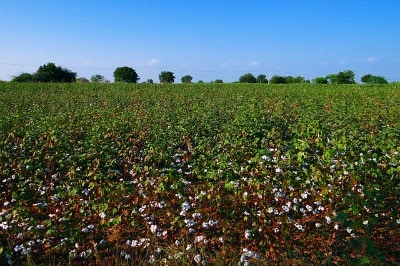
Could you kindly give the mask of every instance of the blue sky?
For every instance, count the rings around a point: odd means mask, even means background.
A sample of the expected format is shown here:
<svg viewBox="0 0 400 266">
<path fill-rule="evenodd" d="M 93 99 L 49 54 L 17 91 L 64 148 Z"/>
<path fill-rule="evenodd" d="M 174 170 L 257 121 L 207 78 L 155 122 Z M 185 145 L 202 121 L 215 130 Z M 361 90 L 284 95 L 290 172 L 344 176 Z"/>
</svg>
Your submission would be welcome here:
<svg viewBox="0 0 400 266">
<path fill-rule="evenodd" d="M 142 82 L 150 78 L 158 82 L 158 74 L 165 70 L 174 72 L 178 83 L 183 75 L 190 74 L 194 81 L 222 79 L 226 82 L 235 81 L 243 74 L 249 72 L 254 74 L 303 76 L 310 79 L 349 69 L 355 71 L 357 82 L 363 74 L 384 75 L 389 81 L 400 80 L 400 0 L 272 0 L 257 1 L 221 0 L 208 1 L 192 0 L 149 0 L 145 1 L 123 0 L 104 1 L 84 0 L 0 0 L 0 80 L 8 80 L 22 72 L 34 73 L 40 65 L 52 62 L 78 73 L 78 77 L 89 77 L 98 73 L 113 81 L 112 73 L 118 66 L 130 66 L 136 70 Z"/>
</svg>

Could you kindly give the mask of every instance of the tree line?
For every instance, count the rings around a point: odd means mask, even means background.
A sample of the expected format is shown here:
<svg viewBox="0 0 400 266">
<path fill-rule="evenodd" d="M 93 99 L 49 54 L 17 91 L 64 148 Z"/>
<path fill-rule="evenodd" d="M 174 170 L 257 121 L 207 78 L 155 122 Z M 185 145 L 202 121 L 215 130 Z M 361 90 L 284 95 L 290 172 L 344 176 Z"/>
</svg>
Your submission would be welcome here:
<svg viewBox="0 0 400 266">
<path fill-rule="evenodd" d="M 77 78 L 77 73 L 52 63 L 48 63 L 39 67 L 37 71 L 33 74 L 27 73 L 21 73 L 20 75 L 13 77 L 12 82 L 79 82 L 83 83 L 94 82 L 109 82 L 103 76 L 98 74 L 91 76 L 90 80 L 83 78 Z M 300 76 L 286 76 L 274 75 L 268 80 L 266 74 L 260 74 L 256 77 L 250 73 L 243 74 L 239 79 L 238 83 L 257 83 L 280 84 L 303 83 L 326 84 L 356 84 L 354 71 L 346 70 L 335 74 L 330 74 L 325 77 L 318 77 L 310 81 Z M 137 83 L 140 79 L 136 71 L 133 68 L 126 66 L 116 68 L 113 73 L 114 81 L 116 82 Z M 361 77 L 361 82 L 368 84 L 386 84 L 389 82 L 382 76 L 376 76 L 371 74 L 367 74 Z M 175 77 L 173 72 L 169 71 L 162 71 L 159 75 L 159 79 L 160 83 L 175 83 Z M 193 77 L 190 75 L 184 75 L 181 79 L 181 83 L 192 83 Z M 211 83 L 223 83 L 222 79 L 217 79 Z M 153 79 L 148 79 L 146 83 L 154 83 Z"/>
</svg>

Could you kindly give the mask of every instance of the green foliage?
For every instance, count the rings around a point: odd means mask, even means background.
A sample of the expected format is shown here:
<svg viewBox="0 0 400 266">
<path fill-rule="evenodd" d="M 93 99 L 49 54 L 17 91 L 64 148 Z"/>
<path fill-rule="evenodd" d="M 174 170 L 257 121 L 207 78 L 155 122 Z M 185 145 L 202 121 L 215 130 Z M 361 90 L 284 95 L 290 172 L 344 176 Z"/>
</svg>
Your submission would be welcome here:
<svg viewBox="0 0 400 266">
<path fill-rule="evenodd" d="M 375 76 L 371 74 L 367 74 L 361 77 L 361 81 L 367 84 L 388 84 L 388 82 L 384 77 L 380 76 Z"/>
<path fill-rule="evenodd" d="M 22 73 L 19 75 L 14 77 L 11 81 L 14 82 L 33 82 L 34 80 L 34 76 L 32 74 L 28 73 Z"/>
<path fill-rule="evenodd" d="M 49 63 L 42 66 L 40 66 L 38 70 L 33 74 L 26 73 L 22 73 L 11 80 L 14 82 L 76 82 L 76 73 L 70 71 L 70 70 L 60 67 L 62 66 L 57 66 L 53 63 Z"/>
<path fill-rule="evenodd" d="M 353 71 L 349 70 L 344 70 L 346 71 L 342 71 L 337 74 L 337 83 L 340 84 L 355 84 L 355 75 Z"/>
<path fill-rule="evenodd" d="M 19 265 L 28 262 L 44 264 L 95 264 L 99 262 L 109 265 L 170 265 L 193 264 L 200 260 L 208 265 L 223 265 L 252 264 L 257 265 L 354 264 L 395 265 L 399 258 L 399 213 L 400 133 L 399 85 L 370 86 L 352 85 L 330 86 L 329 91 L 323 86 L 300 84 L 283 86 L 252 84 L 213 84 L 137 85 L 92 83 L 86 84 L 21 84 L 8 82 L 2 85 L 0 92 L 0 231 L 0 253 Z"/>
<path fill-rule="evenodd" d="M 138 75 L 135 70 L 130 67 L 126 66 L 123 67 L 120 67 L 116 68 L 113 74 L 113 75 L 115 82 L 138 83 L 136 82 L 140 79 Z"/>
<path fill-rule="evenodd" d="M 282 76 L 276 75 L 271 78 L 269 83 L 272 84 L 288 84 L 305 83 L 309 83 L 309 81 L 307 80 L 304 79 L 306 78 L 299 76 L 295 77 L 291 76 Z"/>
<path fill-rule="evenodd" d="M 104 76 L 99 74 L 94 74 L 96 75 L 92 75 L 90 79 L 91 82 L 104 82 L 105 80 Z"/>
<path fill-rule="evenodd" d="M 330 84 L 355 84 L 355 75 L 353 71 L 349 70 L 344 70 L 346 71 L 341 71 L 337 74 L 331 74 L 326 77 Z"/>
<path fill-rule="evenodd" d="M 57 66 L 53 63 L 49 63 L 44 65 L 39 67 L 39 68 L 33 76 L 35 81 L 40 82 L 75 82 L 76 80 L 76 73 L 70 71 L 70 70 L 60 67 L 62 66 Z"/>
<path fill-rule="evenodd" d="M 336 74 L 330 74 L 325 78 L 327 79 L 329 84 L 338 84 L 338 80 L 337 82 L 338 79 Z"/>
<path fill-rule="evenodd" d="M 90 82 L 87 78 L 83 77 L 80 77 L 76 79 L 76 82 L 79 83 L 89 83 Z"/>
<path fill-rule="evenodd" d="M 187 84 L 192 82 L 193 77 L 189 75 L 186 75 L 182 77 L 181 80 L 182 83 Z"/>
<path fill-rule="evenodd" d="M 217 79 L 213 82 L 216 83 L 224 83 L 222 79 Z"/>
<path fill-rule="evenodd" d="M 242 83 L 256 83 L 257 80 L 256 79 L 254 75 L 250 73 L 245 73 L 247 74 L 244 74 L 239 78 L 239 82 Z"/>
<path fill-rule="evenodd" d="M 291 83 L 308 83 L 310 82 L 304 79 L 306 78 L 299 76 L 296 77 L 288 76 L 286 78 L 285 76 L 286 82 L 286 83 L 290 84 Z"/>
<path fill-rule="evenodd" d="M 256 82 L 259 83 L 268 83 L 268 82 L 267 78 L 265 74 L 261 74 L 257 76 Z"/>
<path fill-rule="evenodd" d="M 269 82 L 271 84 L 286 84 L 287 82 L 286 78 L 282 76 L 276 75 L 275 75 L 272 77 L 271 78 Z"/>
<path fill-rule="evenodd" d="M 175 77 L 173 72 L 169 71 L 162 71 L 159 75 L 159 79 L 160 83 L 167 83 L 171 84 L 174 83 Z"/>
<path fill-rule="evenodd" d="M 329 83 L 327 78 L 323 77 L 318 77 L 314 79 L 312 83 L 317 84 L 327 84 Z"/>
</svg>

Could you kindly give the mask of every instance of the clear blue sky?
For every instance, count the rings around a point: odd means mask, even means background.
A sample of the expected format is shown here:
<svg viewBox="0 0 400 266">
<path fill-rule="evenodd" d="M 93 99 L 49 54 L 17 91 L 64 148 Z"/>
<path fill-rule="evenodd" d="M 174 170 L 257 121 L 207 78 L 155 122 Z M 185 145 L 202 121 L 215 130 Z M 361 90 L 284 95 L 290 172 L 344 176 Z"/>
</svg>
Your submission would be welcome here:
<svg viewBox="0 0 400 266">
<path fill-rule="evenodd" d="M 34 73 L 40 65 L 52 62 L 78 73 L 78 77 L 88 77 L 98 73 L 113 81 L 112 73 L 118 66 L 130 66 L 138 72 L 141 81 L 146 81 L 149 77 L 158 83 L 158 74 L 165 70 L 174 72 L 178 82 L 183 75 L 192 74 L 194 81 L 222 79 L 227 82 L 238 80 L 241 75 L 248 72 L 255 74 L 303 76 L 310 79 L 349 69 L 355 71 L 357 82 L 363 74 L 384 75 L 389 81 L 400 80 L 400 0 L 265 0 L 261 1 L 223 0 L 206 1 L 202 0 L 146 0 L 141 1 L 129 0 L 98 1 L 92 0 L 0 0 L 0 80 L 8 80 L 22 72 Z"/>
</svg>

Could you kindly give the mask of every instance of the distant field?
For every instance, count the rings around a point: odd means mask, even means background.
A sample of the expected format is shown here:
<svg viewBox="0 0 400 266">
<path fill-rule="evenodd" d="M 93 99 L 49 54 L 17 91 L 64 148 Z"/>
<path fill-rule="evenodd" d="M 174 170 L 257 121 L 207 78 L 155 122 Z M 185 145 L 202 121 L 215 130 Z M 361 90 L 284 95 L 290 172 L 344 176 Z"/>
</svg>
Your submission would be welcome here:
<svg viewBox="0 0 400 266">
<path fill-rule="evenodd" d="M 0 262 L 52 265 L 59 263 L 64 264 L 170 265 L 199 264 L 235 265 L 296 264 L 353 264 L 394 265 L 400 262 L 400 85 L 371 86 L 351 85 L 322 85 L 203 84 L 175 85 L 141 84 L 24 84 L 2 83 L 0 87 Z"/>
</svg>

